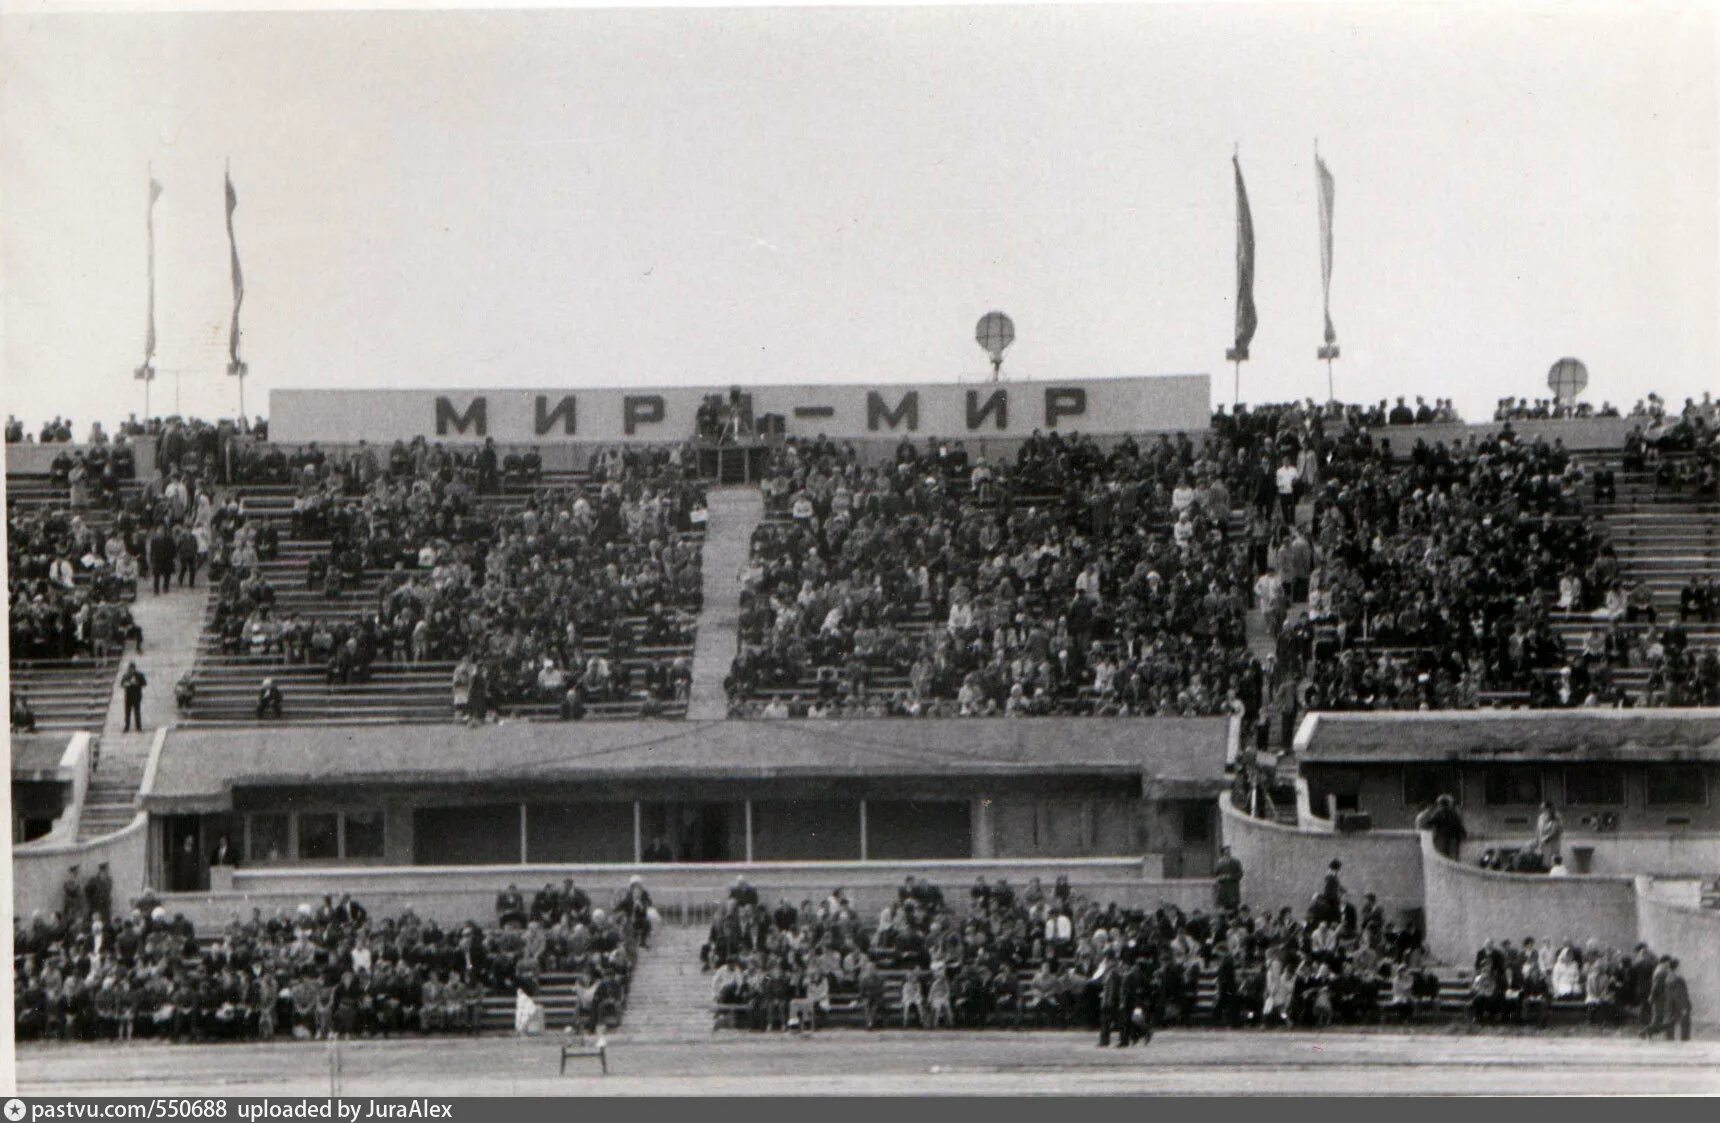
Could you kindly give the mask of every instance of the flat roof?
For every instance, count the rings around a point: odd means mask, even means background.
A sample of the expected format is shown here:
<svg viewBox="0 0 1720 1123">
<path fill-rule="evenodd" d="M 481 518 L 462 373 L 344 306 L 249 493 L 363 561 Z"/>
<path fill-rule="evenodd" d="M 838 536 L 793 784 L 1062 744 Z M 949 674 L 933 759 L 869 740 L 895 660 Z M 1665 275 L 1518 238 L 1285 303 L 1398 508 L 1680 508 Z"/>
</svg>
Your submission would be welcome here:
<svg viewBox="0 0 1720 1123">
<path fill-rule="evenodd" d="M 1198 796 L 1223 785 L 1230 723 L 1228 717 L 1116 719 L 1095 718 L 645 721 L 343 727 L 281 725 L 237 730 L 174 729 L 166 735 L 146 807 L 163 810 L 228 803 L 234 788 L 372 784 L 469 785 L 525 780 L 778 779 L 784 778 L 1081 775 L 1138 775 L 1144 785 Z"/>
<path fill-rule="evenodd" d="M 75 734 L 68 732 L 15 734 L 9 736 L 10 766 L 12 778 L 24 780 L 49 780 L 60 779 L 59 770 L 60 763 Z"/>
<path fill-rule="evenodd" d="M 1311 762 L 1383 762 L 1628 760 L 1635 761 L 1720 761 L 1720 709 L 1700 709 L 1341 713 L 1318 713 L 1307 719 L 1297 738 L 1297 756 Z"/>
</svg>

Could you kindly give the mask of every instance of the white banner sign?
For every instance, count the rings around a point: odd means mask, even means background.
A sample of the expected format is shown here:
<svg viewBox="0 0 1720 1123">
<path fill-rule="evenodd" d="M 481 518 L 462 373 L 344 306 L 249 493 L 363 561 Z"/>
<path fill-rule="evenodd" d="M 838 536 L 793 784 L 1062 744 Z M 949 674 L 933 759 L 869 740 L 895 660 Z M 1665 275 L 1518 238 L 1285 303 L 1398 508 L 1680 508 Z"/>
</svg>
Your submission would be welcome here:
<svg viewBox="0 0 1720 1123">
<path fill-rule="evenodd" d="M 1210 414 L 1208 375 L 1184 375 L 1003 384 L 796 385 L 740 387 L 751 398 L 752 416 L 781 415 L 787 434 L 845 439 L 899 439 L 904 436 L 1022 438 L 1036 430 L 1104 434 L 1206 430 Z M 271 440 L 287 444 L 377 442 L 418 437 L 446 441 L 475 441 L 490 437 L 502 444 L 569 442 L 665 442 L 693 437 L 698 407 L 709 395 L 729 396 L 727 387 L 614 389 L 382 390 L 273 390 L 269 415 Z"/>
</svg>

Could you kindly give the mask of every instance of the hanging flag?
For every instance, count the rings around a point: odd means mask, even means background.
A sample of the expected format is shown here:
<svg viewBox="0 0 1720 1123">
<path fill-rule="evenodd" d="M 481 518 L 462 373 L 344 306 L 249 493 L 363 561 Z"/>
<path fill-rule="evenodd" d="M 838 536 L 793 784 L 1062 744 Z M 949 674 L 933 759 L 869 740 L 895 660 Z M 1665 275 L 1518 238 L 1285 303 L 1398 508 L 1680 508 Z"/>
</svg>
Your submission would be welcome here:
<svg viewBox="0 0 1720 1123">
<path fill-rule="evenodd" d="M 242 375 L 244 369 L 238 351 L 240 336 L 239 317 L 244 295 L 243 280 L 234 231 L 234 214 L 238 204 L 235 190 L 229 171 L 225 178 L 226 223 L 229 239 L 233 305 L 229 344 L 230 362 L 228 373 Z"/>
<path fill-rule="evenodd" d="M 1237 227 L 1237 295 L 1235 329 L 1235 349 L 1229 356 L 1234 362 L 1248 359 L 1248 349 L 1257 328 L 1257 316 L 1253 292 L 1255 260 L 1254 234 L 1250 209 L 1239 161 L 1233 156 L 1235 172 Z"/>
<path fill-rule="evenodd" d="M 1333 266 L 1333 219 L 1335 188 L 1334 180 L 1324 161 L 1316 153 L 1316 164 L 1321 234 L 1321 259 L 1324 311 L 1324 339 L 1328 347 L 1336 343 L 1336 335 L 1330 313 L 1330 289 Z"/>
<path fill-rule="evenodd" d="M 142 370 L 148 371 L 156 349 L 155 298 L 155 283 L 154 260 L 155 245 L 153 221 L 153 213 L 155 205 L 162 192 L 162 185 L 151 176 L 149 180 L 149 196 L 146 217 L 148 237 L 148 292 L 146 338 L 144 364 Z M 138 377 L 149 378 L 150 374 L 145 373 Z"/>
</svg>

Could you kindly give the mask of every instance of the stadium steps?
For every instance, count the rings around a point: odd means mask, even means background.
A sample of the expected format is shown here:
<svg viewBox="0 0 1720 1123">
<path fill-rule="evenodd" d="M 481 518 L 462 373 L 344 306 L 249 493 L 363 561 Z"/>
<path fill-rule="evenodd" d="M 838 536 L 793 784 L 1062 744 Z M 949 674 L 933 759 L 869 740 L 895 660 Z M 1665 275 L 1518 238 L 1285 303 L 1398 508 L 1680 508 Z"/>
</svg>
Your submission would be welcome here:
<svg viewBox="0 0 1720 1123">
<path fill-rule="evenodd" d="M 152 742 L 151 734 L 104 735 L 95 769 L 91 775 L 79 822 L 78 841 L 85 842 L 110 834 L 128 825 L 137 814 L 137 799 Z"/>
<path fill-rule="evenodd" d="M 727 716 L 727 698 L 723 683 L 738 647 L 740 576 L 749 558 L 751 536 L 764 514 L 762 494 L 757 487 L 712 487 L 708 493 L 710 523 L 701 549 L 702 607 L 697 625 L 688 716 L 695 719 L 720 719 Z"/>
<path fill-rule="evenodd" d="M 104 726 L 116 680 L 117 659 L 63 659 L 15 660 L 10 665 L 11 691 L 26 695 L 35 714 L 36 729 L 40 731 L 81 730 L 100 731 Z"/>
<path fill-rule="evenodd" d="M 623 1030 L 628 1037 L 664 1040 L 708 1037 L 712 1029 L 710 976 L 700 971 L 699 949 L 705 941 L 707 930 L 702 926 L 661 923 L 654 929 L 650 948 L 642 953 L 634 973 Z"/>
<path fill-rule="evenodd" d="M 545 1008 L 545 1031 L 561 1030 L 572 1025 L 578 1007 L 572 989 L 578 978 L 574 974 L 550 972 L 539 977 L 540 989 L 533 999 Z M 486 993 L 480 1001 L 478 1012 L 478 1027 L 480 1031 L 497 1032 L 514 1032 L 516 997 L 511 994 Z"/>
</svg>

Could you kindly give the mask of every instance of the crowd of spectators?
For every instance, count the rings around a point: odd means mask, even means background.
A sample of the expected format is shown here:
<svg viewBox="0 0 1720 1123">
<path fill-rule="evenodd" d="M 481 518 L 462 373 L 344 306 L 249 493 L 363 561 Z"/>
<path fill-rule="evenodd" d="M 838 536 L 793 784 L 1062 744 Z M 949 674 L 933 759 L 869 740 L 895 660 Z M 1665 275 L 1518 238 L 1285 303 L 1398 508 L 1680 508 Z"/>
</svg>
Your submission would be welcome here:
<svg viewBox="0 0 1720 1123">
<path fill-rule="evenodd" d="M 1028 1018 L 1050 1026 L 1100 1028 L 1102 1045 L 1115 1030 L 1122 1045 L 1161 1026 L 1208 1024 L 1227 1027 L 1323 1026 L 1408 1019 L 1450 997 L 1414 926 L 1388 918 L 1371 893 L 1354 902 L 1340 881 L 1341 864 L 1336 862 L 1304 911 L 1257 915 L 1235 900 L 1188 912 L 1167 904 L 1150 911 L 1100 905 L 1059 878 L 1049 890 L 1036 878 L 1023 887 L 981 879 L 968 891 L 965 909 L 930 882 L 910 876 L 876 917 L 860 915 L 840 887 L 822 901 L 768 903 L 743 879 L 737 880 L 712 923 L 701 957 L 718 1013 L 751 1030 L 815 1029 L 839 1010 L 852 1010 L 869 1030 L 892 1022 L 929 1028 L 1020 1024 Z M 1641 945 L 1629 956 L 1590 944 L 1551 949 L 1527 939 L 1487 943 L 1476 955 L 1474 976 L 1463 1000 L 1473 1021 L 1546 1024 L 1554 1000 L 1581 1000 L 1591 1024 L 1619 1024 L 1633 1015 L 1658 1031 L 1681 1018 L 1687 1036 L 1690 1004 L 1667 983 L 1677 966 Z"/>
<path fill-rule="evenodd" d="M 298 485 L 291 516 L 294 535 L 330 539 L 328 557 L 313 560 L 306 582 L 329 598 L 362 597 L 351 617 L 278 615 L 275 590 L 266 580 L 223 580 L 214 622 L 223 648 L 325 667 L 330 683 L 364 681 L 376 662 L 458 661 L 452 681 L 455 708 L 475 721 L 524 705 L 547 704 L 573 719 L 589 705 L 643 697 L 647 711 L 685 699 L 692 675 L 686 657 L 641 658 L 639 649 L 683 646 L 691 640 L 701 596 L 699 545 L 689 536 L 704 523 L 704 491 L 682 449 L 603 450 L 593 456 L 589 486 L 538 487 L 516 506 L 484 503 L 510 485 L 541 481 L 542 459 L 535 452 L 500 454 L 492 443 L 464 453 L 418 439 L 378 452 L 363 443 L 348 455 L 329 456 L 313 444 L 281 459 L 288 477 Z M 383 573 L 373 592 L 363 589 L 366 573 Z"/>
<path fill-rule="evenodd" d="M 1708 657 L 1656 639 L 1636 655 L 1655 670 L 1650 689 L 1633 695 L 1614 681 L 1626 661 L 1569 651 L 1555 624 L 1573 613 L 1627 623 L 1653 614 L 1651 589 L 1625 581 L 1618 558 L 1584 508 L 1586 475 L 1559 440 L 1521 439 L 1508 422 L 1497 433 L 1399 449 L 1372 429 L 1385 408 L 1292 403 L 1217 413 L 1201 446 L 1181 437 L 1103 445 L 1079 435 L 1035 433 L 1009 461 L 970 458 L 961 441 L 902 442 L 892 463 L 867 465 L 850 445 L 791 439 L 771 454 L 763 483 L 768 520 L 755 533 L 742 593 L 739 649 L 727 682 L 733 714 L 750 717 L 922 715 L 1239 714 L 1262 741 L 1309 709 L 1385 709 L 1686 704 L 1709 695 Z M 1695 405 L 1660 442 L 1713 446 L 1702 410 Z M 1273 653 L 1263 661 L 1249 656 L 1244 613 L 1257 608 Z M 1706 605 L 1705 585 L 1687 599 Z"/>
<path fill-rule="evenodd" d="M 567 974 L 578 1017 L 588 1028 L 620 1021 L 640 941 L 630 908 L 593 909 L 583 894 L 554 916 L 484 928 L 474 921 L 446 928 L 411 911 L 379 920 L 347 895 L 266 917 L 256 908 L 246 921 L 237 916 L 213 938 L 201 938 L 190 921 L 146 896 L 123 916 L 110 910 L 111 883 L 80 882 L 73 867 L 60 911 L 18 918 L 14 930 L 15 1039 L 128 1040 L 137 1037 L 188 1040 L 360 1037 L 410 1033 L 476 1032 L 485 995 L 541 992 L 547 973 Z"/>
<path fill-rule="evenodd" d="M 773 452 L 763 484 L 768 518 L 754 534 L 751 564 L 742 579 L 740 648 L 727 684 L 736 714 L 770 716 L 792 711 L 757 694 L 815 680 L 817 697 L 805 712 L 827 714 L 983 715 L 1219 713 L 1247 667 L 1244 618 L 1251 581 L 1245 538 L 1231 526 L 1231 496 L 1241 450 L 1221 440 L 1199 449 L 1185 437 L 1140 444 L 1129 438 L 1107 449 L 1087 437 L 1054 433 L 1030 437 L 1012 462 L 970 458 L 962 442 L 902 443 L 890 465 L 864 466 L 851 446 L 792 440 Z"/>
<path fill-rule="evenodd" d="M 1562 401 L 1556 398 L 1535 399 L 1508 397 L 1500 400 L 1493 414 L 1493 421 L 1555 420 L 1599 418 L 1615 418 L 1620 416 L 1618 408 L 1609 401 L 1603 401 L 1599 407 L 1585 401 Z"/>
<path fill-rule="evenodd" d="M 143 636 L 128 606 L 146 579 L 158 595 L 175 586 L 195 586 L 198 573 L 249 575 L 257 556 L 269 556 L 275 545 L 273 530 L 247 525 L 234 502 L 219 499 L 221 462 L 217 427 L 172 419 L 156 427 L 158 470 L 142 488 L 121 485 L 136 473 L 129 423 L 111 444 L 97 429 L 86 449 L 59 452 L 50 465 L 50 484 L 65 489 L 65 501 L 8 505 L 9 623 L 12 659 L 106 658 L 120 653 L 128 641 L 142 650 Z"/>
</svg>

